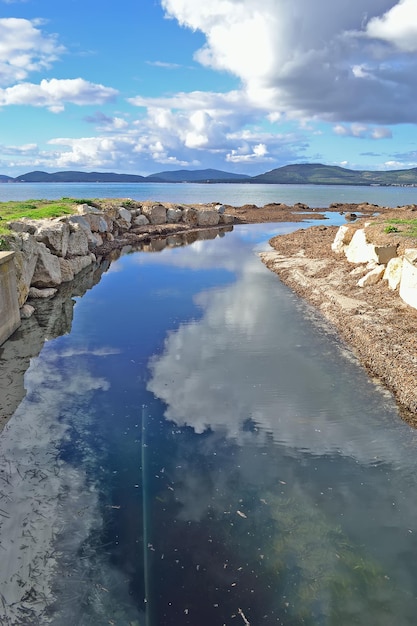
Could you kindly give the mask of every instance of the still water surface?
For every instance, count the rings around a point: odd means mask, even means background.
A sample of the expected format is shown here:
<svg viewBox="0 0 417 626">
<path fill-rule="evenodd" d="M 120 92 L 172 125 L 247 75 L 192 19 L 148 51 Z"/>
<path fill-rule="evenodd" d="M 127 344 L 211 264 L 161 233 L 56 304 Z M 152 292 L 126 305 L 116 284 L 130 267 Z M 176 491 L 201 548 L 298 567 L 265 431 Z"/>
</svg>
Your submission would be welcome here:
<svg viewBox="0 0 417 626">
<path fill-rule="evenodd" d="M 176 626 L 252 625 L 365 626 L 414 625 L 417 612 L 417 433 L 399 418 L 397 407 L 389 394 L 373 382 L 320 319 L 263 266 L 256 254 L 272 234 L 289 231 L 294 225 L 239 226 L 225 236 L 155 253 L 140 252 L 121 256 L 84 297 L 75 299 L 71 332 L 46 343 L 39 356 L 33 359 L 25 377 L 26 395 L 0 438 L 3 478 L 14 481 L 12 521 L 3 520 L 0 545 L 8 554 L 0 569 L 1 591 L 7 602 L 0 609 L 0 623 L 13 624 Z M 11 603 L 16 577 L 8 579 L 32 537 L 36 539 L 31 564 L 22 570 L 34 580 L 33 598 L 26 598 L 26 618 Z M 48 609 L 43 611 L 41 589 Z"/>
<path fill-rule="evenodd" d="M 196 203 L 218 202 L 238 206 L 246 204 L 255 204 L 259 207 L 271 202 L 282 202 L 291 205 L 297 202 L 303 202 L 312 207 L 328 207 L 332 202 L 351 203 L 360 203 L 365 202 L 392 207 L 417 203 L 417 189 L 400 187 L 327 186 L 323 185 L 299 185 L 231 184 L 174 184 L 142 183 L 130 184 L 112 183 L 108 184 L 60 183 L 32 183 L 14 184 L 0 184 L 0 201 L 36 199 L 59 199 L 63 197 L 88 198 L 131 198 L 135 200 L 154 200 L 163 202 Z"/>
</svg>

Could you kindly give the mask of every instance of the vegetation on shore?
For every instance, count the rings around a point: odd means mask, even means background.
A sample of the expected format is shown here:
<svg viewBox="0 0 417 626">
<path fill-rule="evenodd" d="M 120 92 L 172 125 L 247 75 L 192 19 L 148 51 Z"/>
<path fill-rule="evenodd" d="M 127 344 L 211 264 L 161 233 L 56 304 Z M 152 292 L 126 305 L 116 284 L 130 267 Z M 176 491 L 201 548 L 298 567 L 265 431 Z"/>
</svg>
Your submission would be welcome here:
<svg viewBox="0 0 417 626">
<path fill-rule="evenodd" d="M 391 218 L 386 220 L 387 224 L 385 228 L 385 233 L 394 233 L 401 234 L 407 237 L 417 238 L 417 219 L 407 219 Z"/>
<path fill-rule="evenodd" d="M 14 201 L 0 202 L 0 235 L 4 235 L 10 232 L 6 222 L 20 219 L 24 217 L 32 219 L 42 219 L 59 217 L 74 213 L 76 205 L 86 202 L 91 203 L 91 201 L 81 199 L 67 198 L 63 198 L 60 200 L 48 200 L 44 199 L 38 200 Z"/>
</svg>

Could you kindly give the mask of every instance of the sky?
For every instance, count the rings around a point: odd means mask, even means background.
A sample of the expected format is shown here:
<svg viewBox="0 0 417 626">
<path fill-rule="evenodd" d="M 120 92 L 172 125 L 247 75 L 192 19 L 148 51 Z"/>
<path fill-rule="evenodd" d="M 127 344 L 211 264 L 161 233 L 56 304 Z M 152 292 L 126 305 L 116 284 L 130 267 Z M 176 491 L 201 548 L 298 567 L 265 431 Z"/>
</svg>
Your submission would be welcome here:
<svg viewBox="0 0 417 626">
<path fill-rule="evenodd" d="M 167 170 L 211 168 L 252 175 L 293 163 L 322 163 L 356 169 L 405 169 L 417 166 L 417 0 L 185 0 L 122 0 L 99 3 L 86 0 L 0 0 L 0 174 L 15 176 L 37 169 L 49 172 L 68 170 L 115 172 L 147 175 Z"/>
</svg>

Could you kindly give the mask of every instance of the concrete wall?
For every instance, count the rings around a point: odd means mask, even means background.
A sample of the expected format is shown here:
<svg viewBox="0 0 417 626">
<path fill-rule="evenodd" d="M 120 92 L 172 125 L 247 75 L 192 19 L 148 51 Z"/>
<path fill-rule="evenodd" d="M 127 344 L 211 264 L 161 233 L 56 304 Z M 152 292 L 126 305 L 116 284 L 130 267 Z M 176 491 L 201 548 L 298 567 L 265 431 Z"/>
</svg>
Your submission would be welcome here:
<svg viewBox="0 0 417 626">
<path fill-rule="evenodd" d="M 0 345 L 9 338 L 20 325 L 21 322 L 18 304 L 15 268 L 13 260 L 14 252 L 0 252 Z"/>
</svg>

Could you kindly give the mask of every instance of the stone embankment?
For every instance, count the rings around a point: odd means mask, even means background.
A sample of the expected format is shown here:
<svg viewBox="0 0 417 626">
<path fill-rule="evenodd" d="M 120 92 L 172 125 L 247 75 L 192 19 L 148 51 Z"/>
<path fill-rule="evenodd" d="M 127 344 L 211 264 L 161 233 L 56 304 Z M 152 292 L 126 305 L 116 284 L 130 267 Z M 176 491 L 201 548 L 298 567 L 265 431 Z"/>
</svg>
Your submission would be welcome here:
<svg viewBox="0 0 417 626">
<path fill-rule="evenodd" d="M 114 249 L 148 240 L 152 237 L 158 237 L 204 228 L 219 227 L 234 223 L 234 217 L 226 213 L 223 205 L 208 205 L 186 206 L 148 202 L 135 202 L 131 200 L 121 200 L 78 205 L 76 213 L 53 219 L 36 220 L 24 218 L 9 223 L 11 234 L 3 238 L 7 249 L 0 260 L 0 300 L 6 308 L 1 311 L 0 332 L 0 345 L 8 338 L 20 323 L 20 318 L 28 318 L 34 311 L 33 305 L 26 302 L 29 298 L 31 302 L 36 299 L 53 297 L 62 283 L 68 283 L 83 270 Z"/>
<path fill-rule="evenodd" d="M 386 280 L 389 288 L 393 291 L 397 290 L 401 299 L 410 306 L 417 309 L 417 248 L 400 247 L 401 241 L 390 241 L 388 237 L 383 237 L 380 229 L 375 229 L 375 225 L 369 223 L 360 228 L 349 225 L 341 226 L 337 232 L 331 247 L 336 254 L 344 254 L 349 262 L 357 265 L 356 273 L 360 276 L 357 283 L 360 288 L 375 284 L 382 280 Z"/>
</svg>

